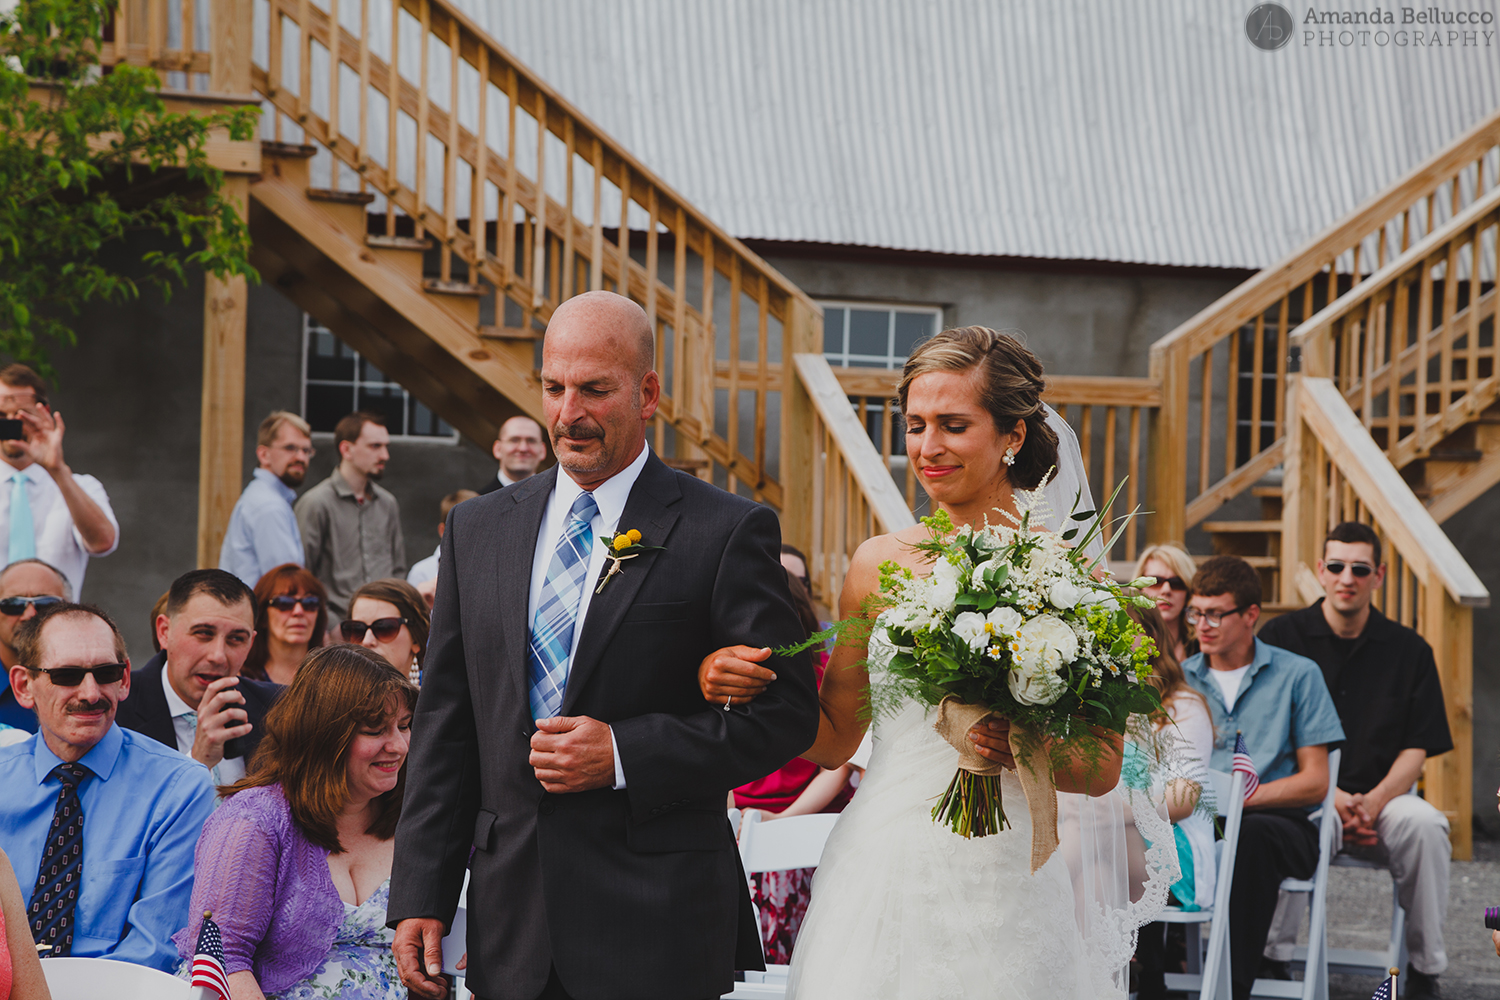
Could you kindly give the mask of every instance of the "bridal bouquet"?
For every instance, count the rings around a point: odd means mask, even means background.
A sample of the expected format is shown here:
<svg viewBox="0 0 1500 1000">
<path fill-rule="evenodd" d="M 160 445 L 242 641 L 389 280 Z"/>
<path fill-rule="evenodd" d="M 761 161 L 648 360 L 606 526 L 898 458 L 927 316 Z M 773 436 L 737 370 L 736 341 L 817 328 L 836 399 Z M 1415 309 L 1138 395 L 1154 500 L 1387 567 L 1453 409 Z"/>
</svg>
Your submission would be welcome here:
<svg viewBox="0 0 1500 1000">
<path fill-rule="evenodd" d="M 940 708 L 936 728 L 959 752 L 959 771 L 933 811 L 933 817 L 964 837 L 985 836 L 1007 828 L 999 777 L 1001 766 L 976 753 L 967 730 L 992 714 L 1009 719 L 1018 775 L 1032 802 L 1044 800 L 1051 789 L 1051 762 L 1070 756 L 1092 767 L 1108 743 L 1098 730 L 1124 734 L 1131 716 L 1160 711 L 1159 695 L 1148 683 L 1155 646 L 1125 610 L 1127 605 L 1154 606 L 1148 598 L 1128 595 L 1113 580 L 1098 580 L 1080 549 L 1102 528 L 1093 511 L 1072 514 L 1072 521 L 1096 520 L 1076 549 L 1069 544 L 1081 528 L 1056 533 L 1031 531 L 1032 518 L 1044 502 L 1039 489 L 1017 494 L 1022 516 L 1004 515 L 1013 523 L 956 529 L 945 511 L 922 519 L 931 536 L 915 546 L 933 559 L 933 572 L 924 578 L 893 562 L 881 566 L 879 612 L 869 638 L 872 714 L 888 713 L 912 697 Z M 1033 787 L 1040 779 L 1046 787 L 1033 798 Z"/>
</svg>

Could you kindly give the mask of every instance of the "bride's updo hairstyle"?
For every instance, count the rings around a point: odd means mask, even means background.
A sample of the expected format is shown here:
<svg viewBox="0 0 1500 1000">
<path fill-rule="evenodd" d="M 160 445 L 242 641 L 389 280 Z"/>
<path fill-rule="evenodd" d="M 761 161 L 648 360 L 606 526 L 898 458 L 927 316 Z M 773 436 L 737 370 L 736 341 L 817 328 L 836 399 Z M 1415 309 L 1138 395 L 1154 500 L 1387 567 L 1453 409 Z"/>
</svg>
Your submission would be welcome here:
<svg viewBox="0 0 1500 1000">
<path fill-rule="evenodd" d="M 901 411 L 906 412 L 910 386 L 915 379 L 930 372 L 966 372 L 976 369 L 980 404 L 989 411 L 999 433 L 1008 434 L 1023 419 L 1027 426 L 1025 442 L 1007 472 L 1013 486 L 1032 490 L 1058 461 L 1058 438 L 1047 424 L 1041 395 L 1044 388 L 1043 367 L 1036 357 L 1012 336 L 985 327 L 971 326 L 946 330 L 917 346 L 906 362 L 897 391 Z"/>
</svg>

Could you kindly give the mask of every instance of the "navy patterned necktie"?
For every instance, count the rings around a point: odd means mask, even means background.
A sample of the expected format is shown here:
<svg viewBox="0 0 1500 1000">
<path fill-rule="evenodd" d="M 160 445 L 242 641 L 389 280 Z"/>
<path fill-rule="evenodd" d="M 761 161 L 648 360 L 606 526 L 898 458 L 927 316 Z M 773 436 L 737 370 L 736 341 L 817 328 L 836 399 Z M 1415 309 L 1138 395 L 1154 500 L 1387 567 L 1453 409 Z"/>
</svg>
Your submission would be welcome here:
<svg viewBox="0 0 1500 1000">
<path fill-rule="evenodd" d="M 81 884 L 83 846 L 83 813 L 78 788 L 82 781 L 93 773 L 86 767 L 77 763 L 61 763 L 49 774 L 62 782 L 28 912 L 35 944 L 51 946 L 43 957 L 62 957 L 70 954 L 74 928 L 74 917 Z"/>
</svg>

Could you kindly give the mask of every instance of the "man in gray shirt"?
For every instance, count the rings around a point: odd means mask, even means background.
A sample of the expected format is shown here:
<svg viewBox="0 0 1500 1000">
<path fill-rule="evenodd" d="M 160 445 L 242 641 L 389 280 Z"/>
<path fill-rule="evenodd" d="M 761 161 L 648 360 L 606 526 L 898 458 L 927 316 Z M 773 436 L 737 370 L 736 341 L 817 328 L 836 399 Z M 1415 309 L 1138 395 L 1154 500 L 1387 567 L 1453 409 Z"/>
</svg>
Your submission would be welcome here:
<svg viewBox="0 0 1500 1000">
<path fill-rule="evenodd" d="M 305 567 L 325 585 L 328 595 L 330 625 L 346 617 L 350 597 L 361 586 L 372 580 L 395 576 L 404 578 L 407 568 L 398 501 L 390 492 L 376 485 L 389 459 L 389 434 L 380 415 L 358 411 L 338 421 L 333 436 L 341 459 L 331 476 L 310 489 L 296 502 L 295 511 L 306 555 Z"/>
</svg>

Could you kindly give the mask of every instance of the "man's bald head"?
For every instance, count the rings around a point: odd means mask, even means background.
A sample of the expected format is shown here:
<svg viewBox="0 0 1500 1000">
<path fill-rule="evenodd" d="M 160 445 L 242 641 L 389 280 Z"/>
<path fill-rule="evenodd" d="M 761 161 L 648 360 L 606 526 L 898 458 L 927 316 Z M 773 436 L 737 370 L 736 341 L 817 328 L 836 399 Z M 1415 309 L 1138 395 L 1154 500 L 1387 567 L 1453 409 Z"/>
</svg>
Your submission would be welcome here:
<svg viewBox="0 0 1500 1000">
<path fill-rule="evenodd" d="M 544 354 L 554 343 L 554 331 L 569 338 L 580 337 L 610 340 L 621 358 L 630 357 L 633 362 L 631 373 L 637 382 L 654 368 L 655 340 L 646 311 L 631 299 L 609 291 L 597 290 L 580 294 L 563 302 L 553 314 L 544 339 Z"/>
<path fill-rule="evenodd" d="M 554 452 L 561 467 L 582 489 L 591 490 L 629 466 L 642 453 L 647 425 L 655 414 L 660 395 L 660 380 L 653 368 L 654 345 L 649 322 L 644 311 L 627 297 L 596 290 L 565 301 L 553 314 L 544 339 L 542 371 L 543 405 Z"/>
</svg>

